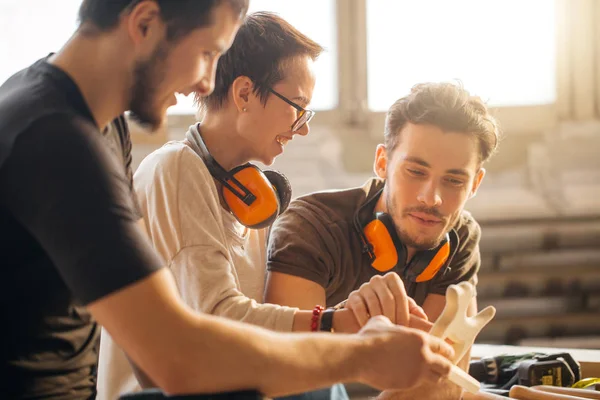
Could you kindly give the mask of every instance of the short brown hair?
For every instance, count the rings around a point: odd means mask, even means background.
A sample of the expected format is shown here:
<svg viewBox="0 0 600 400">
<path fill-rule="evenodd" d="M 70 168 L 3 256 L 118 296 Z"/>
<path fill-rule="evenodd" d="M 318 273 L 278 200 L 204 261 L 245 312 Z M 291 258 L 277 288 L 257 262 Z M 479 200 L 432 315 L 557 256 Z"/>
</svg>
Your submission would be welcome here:
<svg viewBox="0 0 600 400">
<path fill-rule="evenodd" d="M 217 67 L 214 92 L 205 97 L 196 96 L 196 100 L 202 108 L 210 110 L 218 109 L 223 106 L 227 98 L 228 92 L 235 79 L 241 76 L 246 76 L 251 79 L 254 85 L 253 92 L 260 97 L 261 101 L 265 104 L 271 87 L 285 78 L 285 62 L 296 56 L 309 56 L 315 61 L 323 50 L 321 46 L 300 32 L 285 20 L 274 13 L 264 12 L 256 12 L 247 16 L 240 27 L 231 47 L 220 59 Z"/>
<path fill-rule="evenodd" d="M 250 0 L 154 0 L 160 8 L 161 16 L 167 27 L 167 39 L 174 41 L 185 36 L 194 30 L 214 23 L 212 10 L 223 3 L 228 5 L 235 14 L 241 18 L 246 15 Z M 79 10 L 79 23 L 83 33 L 90 33 L 84 28 L 84 24 L 91 24 L 97 31 L 104 32 L 109 31 L 117 26 L 121 14 L 129 12 L 143 0 L 83 0 Z"/>
<path fill-rule="evenodd" d="M 390 108 L 386 117 L 384 137 L 386 149 L 391 152 L 398 145 L 400 138 L 400 133 L 407 123 L 434 125 L 447 132 L 460 132 L 474 135 L 478 138 L 480 146 L 480 163 L 488 160 L 497 148 L 500 131 L 497 122 L 480 98 L 469 94 L 460 84 L 446 83 L 422 83 L 414 86 L 411 90 L 410 94 L 396 101 Z"/>
</svg>

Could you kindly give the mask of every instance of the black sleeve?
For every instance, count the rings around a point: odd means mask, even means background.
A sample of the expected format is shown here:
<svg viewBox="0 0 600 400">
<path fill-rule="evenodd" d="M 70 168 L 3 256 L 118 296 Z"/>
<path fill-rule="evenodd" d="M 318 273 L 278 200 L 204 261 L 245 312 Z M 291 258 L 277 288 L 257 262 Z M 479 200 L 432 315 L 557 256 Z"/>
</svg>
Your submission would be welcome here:
<svg viewBox="0 0 600 400">
<path fill-rule="evenodd" d="M 128 182 L 119 159 L 108 150 L 98 130 L 88 121 L 78 117 L 63 115 L 55 115 L 38 120 L 16 138 L 8 158 L 0 170 L 0 201 L 9 211 L 34 237 L 49 256 L 67 286 L 78 300 L 85 304 L 89 303 L 141 279 L 159 269 L 162 264 L 142 232 L 136 226 L 136 220 Z"/>
</svg>

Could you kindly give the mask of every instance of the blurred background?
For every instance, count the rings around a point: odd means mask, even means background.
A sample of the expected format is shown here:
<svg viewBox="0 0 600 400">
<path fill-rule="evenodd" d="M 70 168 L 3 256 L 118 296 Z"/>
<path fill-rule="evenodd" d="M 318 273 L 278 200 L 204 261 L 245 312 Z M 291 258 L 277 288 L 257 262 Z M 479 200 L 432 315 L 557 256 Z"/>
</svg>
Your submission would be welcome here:
<svg viewBox="0 0 600 400">
<path fill-rule="evenodd" d="M 261 10 L 275 11 L 327 49 L 316 64 L 317 82 L 311 107 L 317 111 L 309 136 L 295 139 L 273 166 L 291 179 L 295 196 L 318 190 L 358 186 L 371 176 L 375 147 L 382 139 L 385 110 L 417 82 L 461 80 L 468 91 L 485 99 L 500 122 L 504 133 L 498 153 L 487 166 L 488 174 L 477 196 L 466 205 L 483 227 L 481 250 L 483 259 L 478 285 L 479 307 L 494 304 L 499 313 L 479 337 L 477 342 L 567 347 L 600 348 L 600 1 L 592 0 L 290 0 L 251 0 L 251 12 Z M 52 51 L 56 51 L 75 29 L 79 0 L 0 0 L 0 81 Z M 187 127 L 195 122 L 195 108 L 190 98 L 180 98 L 178 105 L 170 109 L 167 127 L 152 136 L 132 126 L 135 165 L 166 141 L 182 139 Z"/>
</svg>

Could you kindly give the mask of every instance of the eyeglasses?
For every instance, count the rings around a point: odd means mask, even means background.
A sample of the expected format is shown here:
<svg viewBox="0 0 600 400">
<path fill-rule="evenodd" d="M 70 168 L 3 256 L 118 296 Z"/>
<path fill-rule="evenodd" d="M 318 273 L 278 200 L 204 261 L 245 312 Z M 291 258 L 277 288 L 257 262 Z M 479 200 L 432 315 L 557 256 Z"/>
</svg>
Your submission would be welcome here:
<svg viewBox="0 0 600 400">
<path fill-rule="evenodd" d="M 292 132 L 296 132 L 306 124 L 310 122 L 310 120 L 315 116 L 315 112 L 311 110 L 303 108 L 300 106 L 274 90 L 269 87 L 269 91 L 293 107 L 299 112 L 298 117 L 292 125 L 291 130 Z"/>
</svg>

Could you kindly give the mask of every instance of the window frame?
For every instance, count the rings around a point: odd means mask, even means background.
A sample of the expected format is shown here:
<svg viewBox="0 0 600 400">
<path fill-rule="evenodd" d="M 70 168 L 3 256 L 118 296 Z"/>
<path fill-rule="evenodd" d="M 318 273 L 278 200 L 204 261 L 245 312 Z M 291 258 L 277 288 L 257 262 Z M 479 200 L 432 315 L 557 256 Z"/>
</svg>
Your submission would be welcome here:
<svg viewBox="0 0 600 400">
<path fill-rule="evenodd" d="M 345 70 L 340 69 L 340 113 L 345 116 L 342 121 L 344 125 L 364 130 L 370 139 L 382 140 L 386 112 L 368 110 L 367 75 L 367 0 L 338 0 L 338 12 L 345 17 L 346 26 L 339 29 L 340 36 L 340 43 L 339 48 L 344 50 L 346 60 L 340 59 L 340 66 L 346 66 Z M 530 105 L 524 106 L 504 106 L 490 107 L 490 111 L 497 118 L 502 129 L 505 134 L 538 134 L 557 125 L 558 121 L 558 107 L 560 92 L 558 89 L 555 102 L 551 104 Z M 557 16 L 560 12 L 560 3 L 568 0 L 554 0 L 557 8 Z"/>
<path fill-rule="evenodd" d="M 368 110 L 367 58 L 367 0 L 336 0 L 337 34 L 338 100 L 336 109 L 318 110 L 311 123 L 311 129 L 318 131 L 322 129 L 333 129 L 334 132 L 347 131 L 353 134 L 359 133 L 365 139 L 376 141 L 382 140 L 386 112 Z M 503 106 L 491 107 L 490 110 L 497 118 L 504 134 L 537 135 L 557 126 L 559 122 L 561 104 L 567 101 L 565 92 L 560 88 L 565 85 L 561 80 L 561 76 L 557 74 L 557 93 L 555 102 L 551 104 L 516 106 Z M 195 121 L 194 114 L 169 114 L 167 128 L 171 131 L 176 128 L 186 127 Z M 557 25 L 560 25 L 563 12 L 568 5 L 568 0 L 554 0 L 557 12 Z M 557 45 L 564 53 L 564 44 L 557 40 Z M 557 52 L 557 63 L 563 62 L 560 57 Z M 149 142 L 157 142 L 156 137 Z"/>
</svg>

